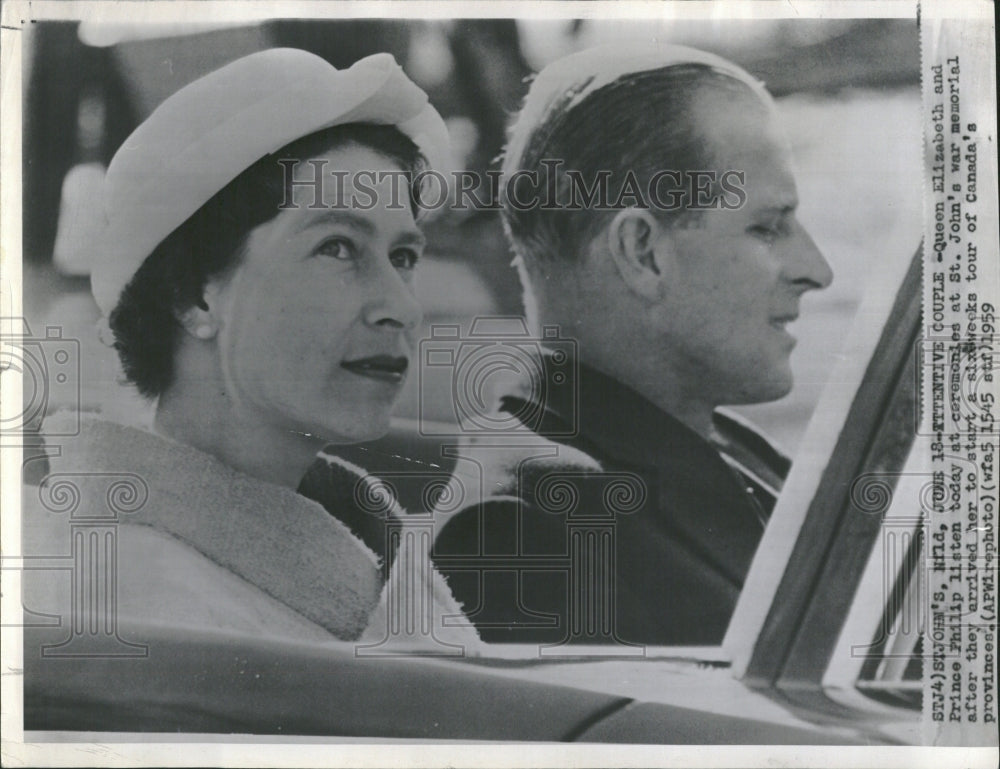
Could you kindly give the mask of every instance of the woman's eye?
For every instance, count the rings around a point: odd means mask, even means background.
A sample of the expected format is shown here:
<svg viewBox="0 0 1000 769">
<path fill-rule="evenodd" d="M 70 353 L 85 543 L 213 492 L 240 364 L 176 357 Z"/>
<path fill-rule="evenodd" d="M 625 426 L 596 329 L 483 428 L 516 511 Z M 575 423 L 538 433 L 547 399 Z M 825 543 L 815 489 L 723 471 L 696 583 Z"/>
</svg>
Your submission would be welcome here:
<svg viewBox="0 0 1000 769">
<path fill-rule="evenodd" d="M 401 269 L 412 270 L 416 265 L 420 257 L 419 253 L 412 249 L 397 249 L 390 254 L 390 261 L 396 269 Z"/>
<path fill-rule="evenodd" d="M 340 260 L 349 260 L 354 257 L 355 251 L 352 242 L 339 238 L 335 238 L 324 242 L 315 250 L 318 255 L 326 256 Z"/>
</svg>

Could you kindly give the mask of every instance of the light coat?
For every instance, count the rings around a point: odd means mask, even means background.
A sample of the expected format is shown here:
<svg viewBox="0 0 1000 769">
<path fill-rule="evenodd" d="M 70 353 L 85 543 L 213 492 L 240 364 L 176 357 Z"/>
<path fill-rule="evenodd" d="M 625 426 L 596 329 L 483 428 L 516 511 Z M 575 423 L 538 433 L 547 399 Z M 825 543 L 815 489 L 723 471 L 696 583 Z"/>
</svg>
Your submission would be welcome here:
<svg viewBox="0 0 1000 769">
<path fill-rule="evenodd" d="M 22 537 L 26 563 L 66 564 L 64 569 L 27 569 L 23 576 L 25 608 L 35 614 L 49 614 L 68 619 L 97 605 L 112 607 L 115 622 L 225 630 L 314 641 L 338 639 L 374 644 L 387 639 L 395 650 L 439 648 L 446 640 L 474 654 L 479 640 L 470 626 L 443 617 L 463 617 L 442 578 L 429 566 L 428 554 L 420 549 L 430 537 L 404 536 L 387 577 L 378 557 L 333 514 L 298 493 L 239 473 L 207 454 L 143 430 L 87 418 L 78 436 L 49 442 L 49 471 L 40 486 L 24 487 Z M 359 492 L 380 495 L 377 480 L 346 462 L 340 477 L 353 478 Z M 107 547 L 112 556 L 101 555 L 100 574 L 83 565 L 87 546 Z M 391 498 L 383 498 L 384 508 L 400 520 L 404 531 L 412 529 L 406 515 Z M 87 598 L 81 590 L 103 590 L 106 580 L 114 599 Z M 408 603 L 395 600 L 401 590 L 422 599 Z"/>
</svg>

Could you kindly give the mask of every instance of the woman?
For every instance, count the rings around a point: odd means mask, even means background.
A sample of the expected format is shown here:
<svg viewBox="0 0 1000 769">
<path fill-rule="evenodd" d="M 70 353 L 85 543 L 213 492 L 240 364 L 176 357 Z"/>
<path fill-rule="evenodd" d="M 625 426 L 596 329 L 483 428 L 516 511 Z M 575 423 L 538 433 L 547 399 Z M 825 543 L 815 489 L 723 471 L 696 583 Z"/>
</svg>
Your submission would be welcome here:
<svg viewBox="0 0 1000 769">
<path fill-rule="evenodd" d="M 358 639 L 367 628 L 375 641 L 385 632 L 386 608 L 378 609 L 385 581 L 379 558 L 386 536 L 370 523 L 374 514 L 385 528 L 404 513 L 365 471 L 328 455 L 325 483 L 335 485 L 336 508 L 327 510 L 295 491 L 324 444 L 359 442 L 383 435 L 406 374 L 421 313 L 413 295 L 412 274 L 424 243 L 416 225 L 415 173 L 441 163 L 448 138 L 441 118 L 388 54 L 372 55 L 343 72 L 303 50 L 275 49 L 245 57 L 191 84 L 165 101 L 128 139 L 109 166 L 106 181 L 107 228 L 102 258 L 92 272 L 92 287 L 129 380 L 156 403 L 154 432 L 88 419 L 78 436 L 61 443 L 38 497 L 44 509 L 26 517 L 26 553 L 44 554 L 68 538 L 67 517 L 57 515 L 59 483 L 70 483 L 78 497 L 69 517 L 110 508 L 118 514 L 116 616 L 144 621 L 321 638 Z M 423 590 L 437 615 L 460 613 L 437 574 L 418 586 L 399 582 L 417 578 L 397 568 L 396 588 Z M 108 486 L 130 483 L 131 505 L 116 506 Z M 67 585 L 49 584 L 47 605 L 70 594 Z M 426 554 L 410 552 L 395 559 L 411 567 Z"/>
</svg>

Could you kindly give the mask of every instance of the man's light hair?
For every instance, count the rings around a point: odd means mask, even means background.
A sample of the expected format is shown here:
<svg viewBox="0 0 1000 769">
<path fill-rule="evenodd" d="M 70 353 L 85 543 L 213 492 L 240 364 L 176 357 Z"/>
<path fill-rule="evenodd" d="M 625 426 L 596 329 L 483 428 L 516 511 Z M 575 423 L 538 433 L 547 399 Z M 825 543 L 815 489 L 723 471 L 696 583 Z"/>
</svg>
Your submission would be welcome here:
<svg viewBox="0 0 1000 769">
<path fill-rule="evenodd" d="M 609 202 L 617 201 L 630 172 L 644 190 L 657 172 L 668 170 L 682 173 L 710 169 L 718 163 L 715 151 L 693 113 L 696 98 L 711 91 L 741 102 L 741 107 L 772 109 L 773 100 L 760 83 L 731 63 L 710 54 L 679 47 L 666 47 L 652 51 L 635 53 L 623 63 L 603 48 L 572 55 L 545 68 L 534 81 L 511 131 L 503 162 L 504 190 L 518 171 L 536 172 L 543 178 L 552 171 L 554 161 L 559 161 L 555 184 L 560 201 L 570 200 L 580 181 L 591 186 L 601 173 L 608 174 Z M 515 207 L 507 196 L 502 211 L 505 230 L 520 263 L 522 280 L 553 260 L 575 261 L 615 215 L 614 206 L 597 210 L 596 206 Z M 672 210 L 652 208 L 652 213 L 671 227 L 696 222 L 699 214 L 682 206 Z M 657 186 L 666 198 L 674 188 L 672 178 L 661 178 Z"/>
</svg>

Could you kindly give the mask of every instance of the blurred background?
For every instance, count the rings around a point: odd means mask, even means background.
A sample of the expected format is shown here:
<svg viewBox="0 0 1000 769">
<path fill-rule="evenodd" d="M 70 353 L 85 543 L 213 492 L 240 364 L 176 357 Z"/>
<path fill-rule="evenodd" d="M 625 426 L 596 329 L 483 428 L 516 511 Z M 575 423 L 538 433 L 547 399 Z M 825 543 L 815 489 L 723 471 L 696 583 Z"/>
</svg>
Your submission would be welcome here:
<svg viewBox="0 0 1000 769">
<path fill-rule="evenodd" d="M 30 25 L 24 49 L 24 308 L 33 337 L 44 338 L 46 327 L 60 327 L 63 338 L 79 340 L 79 399 L 81 408 L 99 409 L 116 418 L 143 420 L 150 407 L 119 381 L 116 357 L 97 337 L 98 312 L 89 293 L 90 233 L 101 215 L 99 188 L 104 169 L 123 140 L 163 99 L 192 80 L 232 60 L 266 47 L 287 46 L 311 50 L 340 69 L 371 53 L 389 51 L 445 117 L 452 136 L 455 167 L 482 171 L 494 167 L 510 116 L 517 110 L 532 73 L 559 56 L 596 44 L 679 43 L 710 50 L 734 61 L 765 82 L 777 99 L 794 149 L 801 202 L 800 218 L 836 270 L 832 288 L 808 294 L 793 332 L 800 339 L 792 360 L 796 375 L 795 391 L 782 401 L 741 409 L 793 454 L 866 290 L 891 290 L 867 284 L 869 271 L 884 254 L 915 251 L 920 239 L 922 193 L 918 31 L 913 20 L 620 21 L 460 20 L 431 21 L 367 20 L 301 20 L 227 25 L 46 22 Z M 417 272 L 417 291 L 425 309 L 425 324 L 468 323 L 476 315 L 521 315 L 520 289 L 495 211 L 449 211 L 428 222 L 429 249 Z M 446 390 L 417 398 L 417 377 L 410 377 L 398 414 L 416 418 L 419 400 L 425 416 L 453 422 L 451 395 Z M 51 397 L 46 410 L 76 405 L 74 387 Z"/>
</svg>

